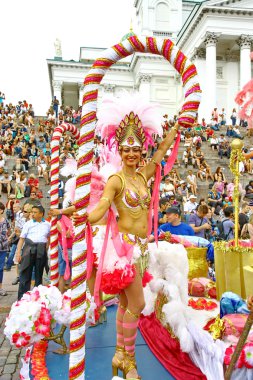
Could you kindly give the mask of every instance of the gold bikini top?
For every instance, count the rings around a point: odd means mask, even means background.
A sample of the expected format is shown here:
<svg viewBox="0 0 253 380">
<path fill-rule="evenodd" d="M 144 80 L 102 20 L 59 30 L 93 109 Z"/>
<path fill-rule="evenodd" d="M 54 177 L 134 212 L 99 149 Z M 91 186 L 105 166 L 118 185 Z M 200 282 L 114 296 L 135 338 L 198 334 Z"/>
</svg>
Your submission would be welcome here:
<svg viewBox="0 0 253 380">
<path fill-rule="evenodd" d="M 144 196 L 142 196 L 133 190 L 126 187 L 126 181 L 124 175 L 117 173 L 113 175 L 120 178 L 122 186 L 120 191 L 113 200 L 117 209 L 128 209 L 132 215 L 135 214 L 139 216 L 140 213 L 143 209 L 148 210 L 150 205 L 151 199 L 150 193 L 147 185 L 147 181 L 144 175 L 140 171 L 135 173 L 140 176 L 144 182 L 147 192 Z"/>
</svg>

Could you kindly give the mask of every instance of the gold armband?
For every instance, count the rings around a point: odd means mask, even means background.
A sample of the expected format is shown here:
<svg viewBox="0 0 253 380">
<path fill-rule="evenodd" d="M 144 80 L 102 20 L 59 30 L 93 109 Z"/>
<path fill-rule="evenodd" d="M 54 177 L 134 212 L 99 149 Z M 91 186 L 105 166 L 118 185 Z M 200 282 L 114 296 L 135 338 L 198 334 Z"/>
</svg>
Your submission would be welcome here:
<svg viewBox="0 0 253 380">
<path fill-rule="evenodd" d="M 151 162 L 155 164 L 155 165 L 159 165 L 158 162 L 155 161 L 157 160 L 151 159 L 150 163 Z"/>
<path fill-rule="evenodd" d="M 171 130 L 176 130 L 174 131 L 178 132 L 178 128 L 177 128 L 173 126 L 172 128 L 171 126 Z"/>
<path fill-rule="evenodd" d="M 111 204 L 111 202 L 109 198 L 105 197 L 101 197 L 100 201 L 101 200 L 104 200 L 108 202 L 110 206 Z"/>
</svg>

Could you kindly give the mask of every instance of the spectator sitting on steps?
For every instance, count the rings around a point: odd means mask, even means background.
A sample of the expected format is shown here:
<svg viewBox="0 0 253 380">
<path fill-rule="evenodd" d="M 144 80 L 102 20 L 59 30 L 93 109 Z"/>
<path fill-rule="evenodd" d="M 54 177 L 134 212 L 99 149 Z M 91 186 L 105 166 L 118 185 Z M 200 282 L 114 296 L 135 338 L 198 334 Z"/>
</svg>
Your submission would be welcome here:
<svg viewBox="0 0 253 380">
<path fill-rule="evenodd" d="M 191 214 L 188 221 L 189 224 L 193 229 L 195 233 L 195 236 L 205 238 L 205 231 L 211 229 L 211 225 L 208 222 L 207 215 L 209 211 L 208 206 L 206 205 L 200 205 L 197 209 L 196 213 L 195 214 Z"/>
<path fill-rule="evenodd" d="M 41 203 L 40 198 L 39 200 L 35 191 L 32 191 L 29 198 L 27 198 L 24 204 L 24 206 L 27 204 L 29 204 L 33 206 L 38 205 L 42 206 L 41 205 Z"/>
<path fill-rule="evenodd" d="M 184 208 L 184 212 L 185 214 L 189 214 L 196 210 L 196 209 L 198 205 L 198 203 L 196 201 L 197 197 L 196 196 L 192 194 L 191 196 L 190 194 L 189 200 L 185 203 Z"/>
</svg>

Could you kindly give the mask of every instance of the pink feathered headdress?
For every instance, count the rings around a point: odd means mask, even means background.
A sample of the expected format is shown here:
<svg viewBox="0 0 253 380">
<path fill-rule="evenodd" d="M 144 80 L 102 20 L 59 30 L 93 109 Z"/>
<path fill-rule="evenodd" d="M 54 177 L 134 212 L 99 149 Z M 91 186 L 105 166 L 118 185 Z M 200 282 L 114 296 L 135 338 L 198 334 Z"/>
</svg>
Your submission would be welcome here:
<svg viewBox="0 0 253 380">
<path fill-rule="evenodd" d="M 100 153 L 101 163 L 101 167 L 99 171 L 95 164 L 92 168 L 91 181 L 90 198 L 88 210 L 87 211 L 89 212 L 93 210 L 99 201 L 103 193 L 105 185 L 109 177 L 109 176 L 113 174 L 121 169 L 121 159 L 118 152 L 109 151 L 108 146 L 103 146 Z M 76 178 L 74 177 L 68 180 L 65 185 L 64 202 L 64 207 L 68 207 L 69 203 L 73 204 L 75 198 Z M 76 175 L 77 169 L 77 162 L 73 159 L 67 159 L 64 166 L 61 170 L 61 175 L 65 176 Z"/>
<path fill-rule="evenodd" d="M 97 131 L 101 133 L 102 140 L 106 138 L 109 148 L 115 143 L 119 146 L 119 141 L 124 138 L 120 138 L 119 134 L 127 136 L 126 132 L 128 121 L 130 125 L 132 115 L 134 115 L 134 120 L 137 124 L 133 129 L 136 136 L 136 140 L 141 141 L 141 142 L 147 150 L 149 145 L 153 145 L 153 135 L 155 134 L 160 136 L 162 135 L 161 114 L 157 105 L 148 103 L 138 94 L 130 95 L 124 94 L 118 98 L 108 98 L 103 101 L 98 113 Z"/>
</svg>

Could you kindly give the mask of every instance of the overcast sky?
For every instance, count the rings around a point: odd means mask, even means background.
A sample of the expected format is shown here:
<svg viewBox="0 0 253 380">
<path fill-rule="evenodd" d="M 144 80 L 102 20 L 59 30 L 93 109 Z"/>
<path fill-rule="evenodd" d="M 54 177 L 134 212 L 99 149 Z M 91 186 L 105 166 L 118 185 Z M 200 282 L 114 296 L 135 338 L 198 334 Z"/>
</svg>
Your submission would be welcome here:
<svg viewBox="0 0 253 380">
<path fill-rule="evenodd" d="M 15 103 L 19 100 L 25 100 L 33 104 L 37 115 L 44 115 L 50 105 L 51 97 L 46 59 L 54 57 L 54 42 L 57 37 L 62 41 L 62 51 L 63 59 L 70 59 L 79 60 L 79 46 L 109 47 L 120 41 L 121 37 L 129 31 L 131 18 L 134 18 L 133 0 L 15 0 L 9 1 L 1 0 L 1 28 L 2 32 L 1 45 L 0 90 L 5 93 L 6 101 Z"/>
</svg>

